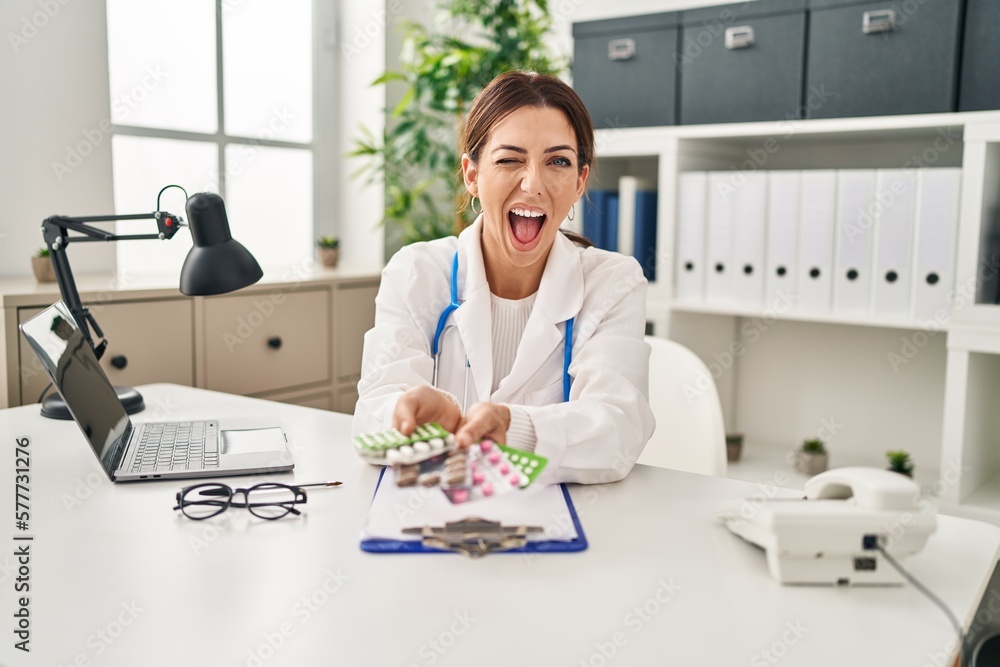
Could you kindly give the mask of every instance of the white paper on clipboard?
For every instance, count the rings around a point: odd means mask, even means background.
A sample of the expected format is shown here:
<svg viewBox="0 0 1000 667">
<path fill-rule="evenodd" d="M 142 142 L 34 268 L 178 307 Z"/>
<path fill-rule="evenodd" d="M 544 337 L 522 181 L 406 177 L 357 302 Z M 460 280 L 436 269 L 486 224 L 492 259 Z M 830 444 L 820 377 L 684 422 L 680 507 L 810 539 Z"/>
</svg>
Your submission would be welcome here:
<svg viewBox="0 0 1000 667">
<path fill-rule="evenodd" d="M 461 504 L 452 504 L 439 487 L 397 487 L 394 469 L 386 468 L 369 511 L 368 519 L 362 534 L 362 539 L 413 540 L 413 536 L 402 533 L 404 528 L 428 526 L 442 526 L 446 523 L 473 517 L 496 521 L 506 526 L 516 525 L 539 526 L 543 528 L 541 533 L 529 535 L 529 541 L 572 541 L 578 537 L 571 514 L 560 485 L 534 486 L 493 498 Z"/>
</svg>

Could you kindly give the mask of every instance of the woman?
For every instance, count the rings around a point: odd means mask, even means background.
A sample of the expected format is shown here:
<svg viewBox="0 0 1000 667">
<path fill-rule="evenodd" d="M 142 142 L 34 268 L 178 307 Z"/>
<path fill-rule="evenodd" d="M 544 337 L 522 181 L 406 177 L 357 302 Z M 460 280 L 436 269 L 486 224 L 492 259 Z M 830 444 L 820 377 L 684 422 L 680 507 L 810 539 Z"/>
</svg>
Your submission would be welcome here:
<svg viewBox="0 0 1000 667">
<path fill-rule="evenodd" d="M 385 267 L 376 303 L 376 326 L 366 334 L 354 434 L 394 427 L 409 435 L 417 424 L 435 421 L 454 433 L 464 447 L 486 436 L 549 458 L 546 481 L 611 482 L 627 475 L 655 426 L 647 400 L 649 347 L 644 341 L 646 283 L 638 263 L 630 257 L 577 245 L 558 230 L 585 189 L 594 154 L 594 134 L 588 113 L 574 90 L 554 77 L 517 71 L 499 75 L 475 98 L 466 123 L 461 168 L 477 220 L 458 236 L 403 247 Z"/>
</svg>

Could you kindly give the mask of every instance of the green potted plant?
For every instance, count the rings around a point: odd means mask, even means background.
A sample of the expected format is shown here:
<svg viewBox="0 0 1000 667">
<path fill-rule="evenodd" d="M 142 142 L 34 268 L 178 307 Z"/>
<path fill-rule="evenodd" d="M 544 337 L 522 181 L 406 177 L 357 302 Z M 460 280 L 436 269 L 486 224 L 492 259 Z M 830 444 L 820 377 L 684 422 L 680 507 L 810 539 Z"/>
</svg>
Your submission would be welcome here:
<svg viewBox="0 0 1000 667">
<path fill-rule="evenodd" d="M 726 441 L 727 461 L 730 462 L 735 462 L 740 461 L 744 437 L 744 434 L 740 433 L 727 433 L 725 437 Z"/>
<path fill-rule="evenodd" d="M 821 439 L 816 438 L 804 440 L 797 452 L 795 467 L 799 472 L 809 475 L 814 475 L 825 471 L 828 467 L 828 453 L 826 449 L 825 444 Z"/>
<path fill-rule="evenodd" d="M 379 138 L 363 126 L 350 155 L 365 160 L 354 176 L 366 175 L 367 181 L 384 183 L 386 203 L 382 222 L 400 233 L 403 244 L 452 235 L 473 221 L 471 211 L 460 212 L 460 205 L 468 199 L 460 174 L 460 140 L 467 108 L 478 92 L 498 74 L 515 68 L 559 75 L 566 63 L 552 54 L 550 35 L 551 20 L 548 0 L 440 0 L 433 28 L 409 20 L 402 24 L 404 34 L 399 69 L 385 71 L 372 85 L 402 84 L 404 88 L 399 102 L 387 112 L 384 134 Z"/>
<path fill-rule="evenodd" d="M 901 450 L 891 450 L 886 452 L 886 457 L 889 464 L 888 470 L 897 472 L 911 478 L 913 477 L 913 471 L 914 467 L 912 461 L 908 452 Z"/>
<path fill-rule="evenodd" d="M 36 255 L 31 258 L 33 272 L 38 282 L 43 283 L 56 282 L 56 278 L 53 265 L 50 258 L 50 251 L 46 248 L 42 248 L 37 251 Z"/>
<path fill-rule="evenodd" d="M 332 268 L 337 266 L 339 258 L 339 238 L 335 236 L 322 236 L 317 241 L 317 246 L 321 262 L 323 266 Z"/>
</svg>

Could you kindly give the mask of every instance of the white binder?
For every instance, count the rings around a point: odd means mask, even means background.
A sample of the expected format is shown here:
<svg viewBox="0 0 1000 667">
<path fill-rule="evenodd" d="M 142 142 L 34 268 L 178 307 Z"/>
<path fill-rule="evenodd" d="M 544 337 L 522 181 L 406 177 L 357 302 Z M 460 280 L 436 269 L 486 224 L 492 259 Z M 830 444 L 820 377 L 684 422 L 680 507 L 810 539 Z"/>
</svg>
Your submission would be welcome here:
<svg viewBox="0 0 1000 667">
<path fill-rule="evenodd" d="M 707 303 L 731 305 L 735 302 L 734 261 L 733 247 L 734 231 L 733 227 L 736 198 L 731 181 L 733 176 L 731 172 L 709 172 L 707 186 L 707 255 L 705 300 Z"/>
<path fill-rule="evenodd" d="M 773 171 L 768 174 L 766 267 L 764 308 L 775 308 L 776 304 L 796 304 L 798 300 L 796 285 L 800 203 L 801 174 L 797 171 Z"/>
<path fill-rule="evenodd" d="M 837 172 L 832 170 L 809 170 L 801 172 L 801 202 L 798 277 L 799 310 L 809 312 L 827 312 L 831 309 L 832 293 L 832 278 L 837 184 Z"/>
<path fill-rule="evenodd" d="M 949 298 L 954 286 L 954 266 L 959 209 L 961 170 L 957 168 L 920 169 L 918 180 L 916 227 L 917 232 L 914 279 L 913 317 L 921 321 L 948 318 L 952 307 Z"/>
<path fill-rule="evenodd" d="M 706 209 L 707 174 L 703 172 L 686 172 L 680 174 L 678 184 L 677 234 L 675 272 L 675 299 L 680 302 L 702 302 L 704 298 Z"/>
<path fill-rule="evenodd" d="M 735 298 L 740 305 L 758 309 L 762 306 L 764 287 L 767 192 L 767 174 L 763 170 L 746 174 L 744 183 L 735 189 L 734 223 L 733 274 Z"/>
<path fill-rule="evenodd" d="M 836 267 L 834 278 L 834 311 L 841 313 L 869 313 L 871 305 L 873 252 L 877 212 L 874 199 L 876 178 L 876 170 L 842 170 L 838 172 Z"/>
<path fill-rule="evenodd" d="M 915 203 L 917 184 L 917 176 L 914 170 L 878 170 L 875 196 L 878 213 L 876 223 L 874 285 L 872 310 L 876 315 L 907 317 L 910 311 L 912 287 L 912 263 L 913 247 L 912 240 L 915 223 Z"/>
</svg>

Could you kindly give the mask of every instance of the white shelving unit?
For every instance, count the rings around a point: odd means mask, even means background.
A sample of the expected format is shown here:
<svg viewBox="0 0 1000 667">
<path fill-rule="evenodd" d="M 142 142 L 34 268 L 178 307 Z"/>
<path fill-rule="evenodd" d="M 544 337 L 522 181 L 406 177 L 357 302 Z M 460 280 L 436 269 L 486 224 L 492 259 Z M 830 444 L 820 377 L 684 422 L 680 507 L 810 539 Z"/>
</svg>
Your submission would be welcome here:
<svg viewBox="0 0 1000 667">
<path fill-rule="evenodd" d="M 1000 111 L 985 112 L 602 130 L 598 132 L 597 188 L 629 173 L 658 183 L 657 279 L 648 291 L 647 314 L 655 332 L 683 343 L 699 354 L 708 366 L 719 390 L 728 431 L 743 432 L 750 465 L 734 466 L 735 475 L 770 483 L 775 473 L 790 470 L 783 455 L 807 437 L 822 436 L 830 448 L 832 465 L 884 465 L 885 450 L 906 449 L 913 455 L 923 488 L 941 499 L 943 510 L 1000 523 L 1000 306 L 985 303 L 998 261 L 990 256 L 989 235 L 1000 233 Z M 736 180 L 741 170 L 911 168 L 962 167 L 962 191 L 956 262 L 954 311 L 944 323 L 861 315 L 811 314 L 674 302 L 673 293 L 677 184 L 680 173 L 698 170 L 733 171 Z"/>
</svg>

